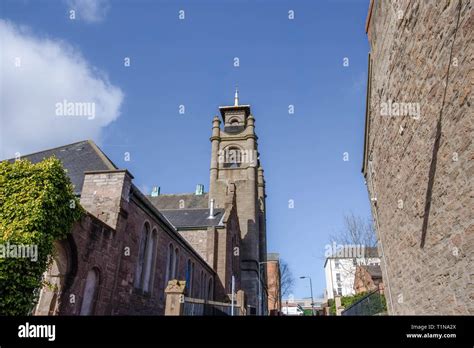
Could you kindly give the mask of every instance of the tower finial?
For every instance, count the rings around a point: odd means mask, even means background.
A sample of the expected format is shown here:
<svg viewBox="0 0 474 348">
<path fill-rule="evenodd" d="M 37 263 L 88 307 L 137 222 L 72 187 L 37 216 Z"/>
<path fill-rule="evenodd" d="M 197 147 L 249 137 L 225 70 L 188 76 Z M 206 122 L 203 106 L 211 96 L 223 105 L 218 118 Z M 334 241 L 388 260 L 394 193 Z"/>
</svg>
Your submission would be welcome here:
<svg viewBox="0 0 474 348">
<path fill-rule="evenodd" d="M 234 106 L 238 106 L 239 104 L 238 105 L 239 101 L 239 96 L 238 87 L 236 87 L 234 99 Z"/>
</svg>

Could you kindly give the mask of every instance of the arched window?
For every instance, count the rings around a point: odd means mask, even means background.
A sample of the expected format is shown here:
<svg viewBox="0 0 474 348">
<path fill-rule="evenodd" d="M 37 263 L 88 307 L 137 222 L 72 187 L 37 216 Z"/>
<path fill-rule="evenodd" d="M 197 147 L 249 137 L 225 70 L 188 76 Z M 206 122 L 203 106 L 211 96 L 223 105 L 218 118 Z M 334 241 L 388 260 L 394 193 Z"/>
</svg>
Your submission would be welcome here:
<svg viewBox="0 0 474 348">
<path fill-rule="evenodd" d="M 187 292 L 188 296 L 192 296 L 193 284 L 193 264 L 190 259 L 187 260 L 186 271 L 186 282 Z"/>
<path fill-rule="evenodd" d="M 82 315 L 91 315 L 94 313 L 94 309 L 98 290 L 99 278 L 99 273 L 97 269 L 93 268 L 88 272 L 84 289 L 83 296 L 80 313 Z"/>
<path fill-rule="evenodd" d="M 155 253 L 157 241 L 157 231 L 153 229 L 152 233 L 148 233 L 148 237 L 149 241 L 147 242 L 147 246 L 145 254 L 146 255 L 143 282 L 141 287 L 144 291 L 149 292 L 151 291 L 153 281 Z"/>
<path fill-rule="evenodd" d="M 241 166 L 242 160 L 242 150 L 239 148 L 235 146 L 228 146 L 224 151 L 224 167 L 227 168 L 237 168 Z"/>
<path fill-rule="evenodd" d="M 192 262 L 191 269 L 191 282 L 192 290 L 195 296 L 195 293 L 196 291 L 194 286 L 195 274 L 195 264 L 196 263 Z"/>
<path fill-rule="evenodd" d="M 202 285 L 203 291 L 203 295 L 202 297 L 203 299 L 207 299 L 208 298 L 207 287 L 207 276 L 205 273 Z"/>
<path fill-rule="evenodd" d="M 204 278 L 205 275 L 203 270 L 201 271 L 200 286 L 200 298 L 205 299 L 205 290 L 206 286 Z"/>
<path fill-rule="evenodd" d="M 179 268 L 179 249 L 177 248 L 176 247 L 174 251 L 174 255 L 173 262 L 174 260 L 173 269 L 173 275 L 172 279 L 176 279 L 178 278 Z"/>
<path fill-rule="evenodd" d="M 57 315 L 59 311 L 60 300 L 66 277 L 70 271 L 70 259 L 69 261 L 70 253 L 66 243 L 55 241 L 53 253 L 51 256 L 52 261 L 43 275 L 43 279 L 47 285 L 43 286 L 40 292 L 38 302 L 33 313 L 36 315 Z"/>
<path fill-rule="evenodd" d="M 236 134 L 241 132 L 245 129 L 245 125 L 244 120 L 238 117 L 232 117 L 231 119 L 227 120 L 225 120 L 224 131 L 231 134 Z"/>
<path fill-rule="evenodd" d="M 209 280 L 208 285 L 208 289 L 207 294 L 208 292 L 208 298 L 209 300 L 213 300 L 213 281 L 212 276 Z"/>
<path fill-rule="evenodd" d="M 236 272 L 234 268 L 234 263 L 235 265 L 234 259 L 236 256 L 235 249 L 236 245 L 235 240 L 235 236 L 232 236 L 232 242 L 231 246 L 232 250 L 231 262 L 231 266 L 232 274 L 235 274 Z"/>
<path fill-rule="evenodd" d="M 153 273 L 154 267 L 153 267 L 155 256 L 155 252 L 157 241 L 157 231 L 150 232 L 150 227 L 148 223 L 145 223 L 143 227 L 140 245 L 139 254 L 136 273 L 135 283 L 135 287 L 142 290 L 146 291 L 150 291 L 153 277 Z"/>
<path fill-rule="evenodd" d="M 165 289 L 170 280 L 173 279 L 174 275 L 173 271 L 175 262 L 174 257 L 174 249 L 172 244 L 170 243 L 168 247 L 167 261 L 166 268 L 165 285 Z"/>
<path fill-rule="evenodd" d="M 135 287 L 137 288 L 141 288 L 142 283 L 145 259 L 146 247 L 147 247 L 148 239 L 149 229 L 147 224 L 145 224 L 142 230 L 140 243 L 138 259 L 136 272 L 135 283 Z"/>
</svg>

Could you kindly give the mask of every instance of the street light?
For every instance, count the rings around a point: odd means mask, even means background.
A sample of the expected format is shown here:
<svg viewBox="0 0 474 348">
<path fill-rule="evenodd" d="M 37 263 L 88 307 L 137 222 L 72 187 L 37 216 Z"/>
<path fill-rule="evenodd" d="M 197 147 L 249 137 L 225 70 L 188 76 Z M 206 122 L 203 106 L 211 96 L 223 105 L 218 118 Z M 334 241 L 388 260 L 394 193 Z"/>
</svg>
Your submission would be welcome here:
<svg viewBox="0 0 474 348">
<path fill-rule="evenodd" d="M 312 315 L 313 317 L 314 315 L 314 303 L 312 287 L 312 282 L 311 277 L 307 276 L 300 276 L 300 279 L 304 279 L 308 278 L 310 282 L 311 299 Z"/>
</svg>

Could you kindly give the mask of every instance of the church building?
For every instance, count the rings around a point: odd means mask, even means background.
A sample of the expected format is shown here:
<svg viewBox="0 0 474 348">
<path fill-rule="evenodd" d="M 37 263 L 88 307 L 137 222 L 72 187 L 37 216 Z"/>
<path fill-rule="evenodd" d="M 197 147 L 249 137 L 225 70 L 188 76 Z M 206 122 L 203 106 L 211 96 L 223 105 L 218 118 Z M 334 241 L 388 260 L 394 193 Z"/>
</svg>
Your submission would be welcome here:
<svg viewBox="0 0 474 348">
<path fill-rule="evenodd" d="M 165 315 L 166 295 L 165 290 L 171 280 L 185 281 L 185 298 L 230 303 L 233 291 L 243 294 L 246 315 L 266 313 L 265 272 L 263 265 L 266 253 L 265 182 L 259 158 L 255 122 L 248 105 L 239 105 L 238 92 L 236 92 L 233 106 L 220 106 L 221 119 L 216 116 L 212 122 L 210 174 L 209 192 L 204 192 L 204 185 L 197 185 L 195 193 L 179 194 L 160 194 L 158 187 L 149 195 L 144 194 L 133 184 L 133 175 L 125 169 L 119 169 L 91 140 L 83 141 L 28 155 L 22 158 L 36 163 L 53 156 L 61 160 L 86 213 L 74 226 L 66 239 L 56 242 L 52 265 L 45 274 L 47 285 L 40 291 L 38 303 L 33 312 L 39 315 Z"/>
</svg>

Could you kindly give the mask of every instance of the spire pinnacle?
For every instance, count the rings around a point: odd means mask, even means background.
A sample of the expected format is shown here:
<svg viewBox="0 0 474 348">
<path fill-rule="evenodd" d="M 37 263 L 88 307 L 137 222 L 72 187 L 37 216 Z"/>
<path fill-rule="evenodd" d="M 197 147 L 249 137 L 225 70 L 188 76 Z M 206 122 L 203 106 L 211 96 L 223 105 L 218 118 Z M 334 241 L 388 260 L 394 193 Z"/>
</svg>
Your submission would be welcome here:
<svg viewBox="0 0 474 348">
<path fill-rule="evenodd" d="M 239 94 L 237 86 L 236 88 L 234 98 L 234 106 L 238 106 L 239 104 Z"/>
</svg>

